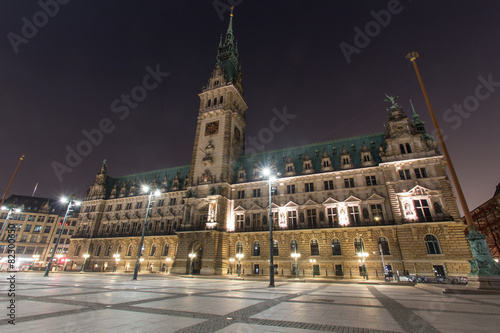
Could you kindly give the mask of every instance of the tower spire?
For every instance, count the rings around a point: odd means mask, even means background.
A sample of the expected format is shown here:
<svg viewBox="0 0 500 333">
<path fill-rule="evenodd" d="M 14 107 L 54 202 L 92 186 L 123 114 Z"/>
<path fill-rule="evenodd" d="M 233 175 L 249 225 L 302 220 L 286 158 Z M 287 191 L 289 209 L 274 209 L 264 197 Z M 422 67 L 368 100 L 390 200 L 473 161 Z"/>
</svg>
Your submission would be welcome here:
<svg viewBox="0 0 500 333">
<path fill-rule="evenodd" d="M 222 42 L 222 38 L 219 44 L 217 58 L 217 65 L 220 65 L 224 72 L 225 78 L 228 82 L 235 82 L 236 77 L 238 73 L 239 67 L 238 52 L 233 32 L 233 13 L 234 5 L 231 8 L 230 18 L 228 27 L 223 44 Z"/>
<path fill-rule="evenodd" d="M 424 122 L 421 120 L 420 120 L 419 116 L 416 112 L 412 103 L 411 98 L 409 101 L 412 109 L 412 113 L 413 125 L 415 129 L 416 129 L 418 133 L 424 134 L 426 133 L 425 126 L 425 122 Z"/>
</svg>

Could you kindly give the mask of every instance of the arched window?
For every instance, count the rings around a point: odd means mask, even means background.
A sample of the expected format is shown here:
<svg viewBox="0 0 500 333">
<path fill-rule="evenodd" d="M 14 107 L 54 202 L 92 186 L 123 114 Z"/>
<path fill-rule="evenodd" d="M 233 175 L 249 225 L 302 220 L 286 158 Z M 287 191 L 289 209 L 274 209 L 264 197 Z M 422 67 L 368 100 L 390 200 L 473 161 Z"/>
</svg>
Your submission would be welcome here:
<svg viewBox="0 0 500 333">
<path fill-rule="evenodd" d="M 432 235 L 426 235 L 425 238 L 424 238 L 428 254 L 441 254 L 441 252 L 438 240 L 436 236 Z"/>
<path fill-rule="evenodd" d="M 364 243 L 362 239 L 360 238 L 356 238 L 354 242 L 355 249 L 355 253 L 356 255 L 360 254 L 364 252 Z"/>
<path fill-rule="evenodd" d="M 388 242 L 387 238 L 383 237 L 379 237 L 378 240 L 379 250 L 381 250 L 383 255 L 390 255 L 389 243 Z"/>
<path fill-rule="evenodd" d="M 217 103 L 217 98 L 214 98 L 213 103 L 214 107 Z"/>
<path fill-rule="evenodd" d="M 291 253 L 298 253 L 299 251 L 298 246 L 298 242 L 296 240 L 292 240 L 290 243 L 290 247 Z"/>
<path fill-rule="evenodd" d="M 406 152 L 405 148 L 403 144 L 401 144 L 399 145 L 401 153 L 402 154 L 406 154 Z"/>
<path fill-rule="evenodd" d="M 405 145 L 407 153 L 412 153 L 412 151 L 411 147 L 409 143 L 406 143 Z"/>
<path fill-rule="evenodd" d="M 253 247 L 253 256 L 260 256 L 260 242 L 256 241 L 255 240 Z"/>
<path fill-rule="evenodd" d="M 223 96 L 220 96 L 219 103 L 220 104 L 224 103 L 223 102 Z"/>
<path fill-rule="evenodd" d="M 236 244 L 236 254 L 242 254 L 243 252 L 243 243 L 240 241 L 239 240 Z"/>
<path fill-rule="evenodd" d="M 128 249 L 127 256 L 132 256 L 133 249 L 133 245 L 130 245 Z"/>
<path fill-rule="evenodd" d="M 279 244 L 277 240 L 273 240 L 273 256 L 279 256 Z"/>
<path fill-rule="evenodd" d="M 77 248 L 77 250 L 76 250 L 74 255 L 77 256 L 79 256 L 81 250 L 81 246 L 80 244 Z"/>
<path fill-rule="evenodd" d="M 314 240 L 311 240 L 310 245 L 311 251 L 311 255 L 319 255 L 319 248 L 318 241 L 316 239 L 312 239 Z"/>
<path fill-rule="evenodd" d="M 211 105 L 211 101 L 209 98 L 207 105 L 207 107 L 210 107 Z"/>
<path fill-rule="evenodd" d="M 332 242 L 332 255 L 342 255 L 341 246 L 340 240 L 338 239 L 333 239 Z"/>
<path fill-rule="evenodd" d="M 119 245 L 117 252 L 117 254 L 121 254 L 122 249 L 122 245 Z"/>
<path fill-rule="evenodd" d="M 109 245 L 106 253 L 106 256 L 110 256 L 111 254 L 112 249 L 112 245 Z"/>
<path fill-rule="evenodd" d="M 101 245 L 99 245 L 95 253 L 95 255 L 97 258 L 100 254 L 101 250 Z"/>
<path fill-rule="evenodd" d="M 168 256 L 169 249 L 169 245 L 168 243 L 164 245 L 163 256 Z"/>
<path fill-rule="evenodd" d="M 153 244 L 151 248 L 150 255 L 150 256 L 154 256 L 156 253 L 156 244 Z"/>
</svg>

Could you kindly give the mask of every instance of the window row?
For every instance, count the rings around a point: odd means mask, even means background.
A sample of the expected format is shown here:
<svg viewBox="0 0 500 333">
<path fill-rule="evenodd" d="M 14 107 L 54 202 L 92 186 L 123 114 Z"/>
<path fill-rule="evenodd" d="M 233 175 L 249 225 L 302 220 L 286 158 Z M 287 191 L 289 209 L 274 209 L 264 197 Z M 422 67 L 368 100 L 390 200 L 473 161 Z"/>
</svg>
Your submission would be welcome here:
<svg viewBox="0 0 500 333">
<path fill-rule="evenodd" d="M 121 255 L 122 249 L 122 245 L 119 245 L 116 251 L 117 252 L 113 252 L 113 245 L 109 245 L 106 249 L 105 256 L 110 257 L 116 254 Z M 128 246 L 126 256 L 137 256 L 136 248 L 133 244 Z M 152 244 L 149 254 L 151 256 L 155 256 L 157 253 L 157 244 Z M 168 256 L 170 245 L 168 243 L 163 246 L 162 256 Z M 102 245 L 99 245 L 94 252 L 94 256 L 99 257 L 101 254 L 102 249 Z M 82 245 L 79 245 L 75 251 L 74 256 L 80 256 L 82 249 Z M 143 245 L 141 252 L 141 256 L 143 256 L 145 248 Z"/>
<path fill-rule="evenodd" d="M 377 180 L 375 176 L 366 176 L 365 178 L 366 186 L 372 186 L 377 185 Z M 327 180 L 323 182 L 323 186 L 322 190 L 333 190 L 335 189 L 333 180 Z M 344 188 L 351 188 L 355 187 L 354 178 L 344 178 Z M 304 184 L 304 192 L 315 192 L 315 183 L 310 182 Z M 286 194 L 292 194 L 296 193 L 296 184 L 291 184 L 286 186 Z M 261 189 L 252 189 L 252 197 L 261 197 Z M 245 190 L 238 190 L 237 193 L 237 199 L 245 199 Z M 278 193 L 277 188 L 273 186 L 272 191 L 272 195 L 277 195 Z"/>
<path fill-rule="evenodd" d="M 428 176 L 426 169 L 427 168 L 416 168 L 414 169 L 413 169 L 415 176 L 418 179 L 423 178 L 427 178 Z M 401 180 L 405 180 L 412 179 L 411 170 L 409 169 L 403 169 L 399 170 L 399 175 Z"/>
<path fill-rule="evenodd" d="M 212 106 L 212 105 L 214 106 L 218 104 L 222 104 L 223 102 L 223 96 L 220 96 L 219 99 L 215 97 L 215 99 L 214 97 L 212 101 L 212 99 L 208 99 L 207 106 L 208 107 Z"/>
<path fill-rule="evenodd" d="M 441 251 L 437 237 L 433 235 L 425 235 L 424 241 L 428 254 L 441 254 Z M 384 237 L 379 237 L 377 241 L 379 253 L 383 255 L 391 255 L 388 239 Z M 365 252 L 365 246 L 362 238 L 355 238 L 354 243 L 354 251 L 356 255 L 360 255 Z M 342 255 L 342 247 L 339 239 L 336 238 L 331 241 L 331 247 L 332 255 Z M 310 255 L 320 255 L 318 240 L 312 239 L 309 245 Z M 259 241 L 255 241 L 252 246 L 252 256 L 261 256 L 261 245 Z M 300 253 L 297 240 L 292 240 L 290 243 L 290 253 Z M 273 256 L 279 256 L 279 243 L 277 240 L 273 240 Z M 239 240 L 236 244 L 236 254 L 243 254 L 243 242 Z"/>
<path fill-rule="evenodd" d="M 125 210 L 138 209 L 142 209 L 143 207 L 143 202 L 136 202 L 134 208 L 133 207 L 133 203 L 130 202 L 125 205 L 124 211 Z M 165 199 L 159 199 L 158 201 L 157 199 L 156 207 L 163 207 L 165 204 Z M 177 198 L 170 198 L 169 203 L 170 206 L 175 206 L 177 203 Z M 115 207 L 114 211 L 121 211 L 123 207 L 123 204 L 117 204 Z M 109 212 L 113 211 L 113 205 L 109 205 L 108 207 L 107 205 L 106 211 Z"/>
</svg>

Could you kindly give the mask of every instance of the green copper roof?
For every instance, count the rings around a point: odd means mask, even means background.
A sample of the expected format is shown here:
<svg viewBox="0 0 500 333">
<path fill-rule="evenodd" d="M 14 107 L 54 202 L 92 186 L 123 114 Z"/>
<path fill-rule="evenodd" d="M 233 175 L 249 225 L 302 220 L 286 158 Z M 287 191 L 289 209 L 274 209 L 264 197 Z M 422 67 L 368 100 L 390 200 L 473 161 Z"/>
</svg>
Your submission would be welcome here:
<svg viewBox="0 0 500 333">
<path fill-rule="evenodd" d="M 382 163 L 379 154 L 379 149 L 380 145 L 384 145 L 384 133 L 377 133 L 375 134 L 346 138 L 303 146 L 295 147 L 249 155 L 245 155 L 240 158 L 237 169 L 243 164 L 245 169 L 248 181 L 252 181 L 254 168 L 262 169 L 272 161 L 274 161 L 278 172 L 283 176 L 286 171 L 286 164 L 289 157 L 293 160 L 296 174 L 301 176 L 303 167 L 303 160 L 307 153 L 311 159 L 315 173 L 321 172 L 321 157 L 325 151 L 330 156 L 333 167 L 335 171 L 341 170 L 340 165 L 341 160 L 340 155 L 344 147 L 349 153 L 354 167 L 361 167 L 361 150 L 364 145 L 369 149 L 376 164 Z M 237 172 L 233 181 L 236 182 L 238 177 Z"/>
<path fill-rule="evenodd" d="M 106 186 L 106 198 L 109 198 L 114 185 L 118 184 L 116 189 L 121 190 L 124 183 L 126 184 L 126 191 L 125 196 L 128 196 L 128 192 L 132 184 L 136 183 L 136 186 L 140 186 L 143 184 L 155 185 L 159 189 L 166 176 L 167 180 L 167 190 L 171 192 L 174 178 L 178 174 L 179 186 L 180 190 L 184 188 L 184 182 L 190 168 L 189 164 L 184 166 L 176 167 L 151 171 L 119 177 L 107 177 Z"/>
</svg>

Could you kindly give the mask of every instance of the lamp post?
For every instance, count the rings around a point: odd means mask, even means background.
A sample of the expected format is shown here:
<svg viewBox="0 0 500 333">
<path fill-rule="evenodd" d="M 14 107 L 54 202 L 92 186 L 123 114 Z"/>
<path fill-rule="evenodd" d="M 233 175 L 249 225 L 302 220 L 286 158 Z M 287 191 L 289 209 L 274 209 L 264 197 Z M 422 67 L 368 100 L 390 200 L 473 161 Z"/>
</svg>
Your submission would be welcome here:
<svg viewBox="0 0 500 333">
<path fill-rule="evenodd" d="M 299 254 L 301 253 L 295 252 L 291 254 L 292 258 L 296 259 L 295 260 L 295 274 L 297 280 L 299 277 L 298 259 L 301 255 Z"/>
<path fill-rule="evenodd" d="M 162 194 L 159 190 L 154 191 L 148 186 L 144 185 L 141 190 L 145 193 L 149 192 L 148 199 L 148 203 L 147 205 L 145 219 L 142 230 L 142 234 L 140 244 L 138 248 L 138 253 L 133 276 L 132 280 L 137 280 L 138 273 L 139 271 L 140 261 L 143 248 L 144 239 L 147 222 L 150 209 L 153 202 L 153 198 Z"/>
<path fill-rule="evenodd" d="M 360 257 L 363 259 L 358 259 L 358 261 L 360 264 L 361 262 L 363 266 L 364 278 L 367 280 L 369 280 L 367 272 L 367 270 L 365 262 L 366 258 L 370 255 L 369 254 L 365 252 L 360 252 L 362 253 L 358 253 L 358 257 Z"/>
<path fill-rule="evenodd" d="M 12 212 L 13 211 L 17 213 L 21 212 L 21 210 L 20 208 L 16 208 L 4 206 L 2 206 L 1 209 L 4 210 L 8 210 L 8 212 L 3 225 L 0 231 L 0 237 L 4 229 L 8 223 L 8 221 Z"/>
<path fill-rule="evenodd" d="M 263 174 L 268 177 L 269 191 L 269 221 L 268 219 L 269 227 L 270 250 L 270 259 L 269 263 L 270 267 L 270 276 L 269 287 L 275 287 L 274 278 L 274 273 L 273 250 L 273 231 L 272 208 L 272 182 L 276 180 L 276 176 L 271 174 L 271 170 L 268 168 L 263 169 Z"/>
<path fill-rule="evenodd" d="M 167 257 L 166 260 L 166 269 L 165 273 L 168 274 L 169 272 L 169 263 L 170 263 L 172 259 L 169 257 Z"/>
<path fill-rule="evenodd" d="M 120 254 L 118 253 L 114 254 L 113 253 L 114 260 L 115 258 L 115 263 L 113 269 L 113 273 L 115 273 L 117 268 L 118 263 L 120 260 Z"/>
<path fill-rule="evenodd" d="M 193 269 L 193 260 L 196 256 L 196 253 L 189 253 L 188 255 L 190 259 L 190 274 L 192 277 Z"/>
<path fill-rule="evenodd" d="M 379 245 L 379 252 L 380 254 L 383 267 L 383 271 L 384 279 L 385 281 L 386 273 L 386 268 L 385 264 L 383 251 L 381 243 L 377 244 Z"/>
<path fill-rule="evenodd" d="M 66 203 L 68 203 L 67 209 L 62 223 L 59 232 L 51 257 L 47 265 L 44 277 L 48 277 L 57 248 L 67 219 L 74 206 L 80 206 L 81 202 L 80 201 L 76 201 L 73 196 L 70 196 L 70 198 L 63 198 L 62 197 L 61 202 Z"/>
<path fill-rule="evenodd" d="M 233 258 L 229 258 L 230 266 L 230 272 L 231 276 L 233 272 L 233 266 L 235 259 Z"/>
<path fill-rule="evenodd" d="M 316 259 L 311 259 L 309 260 L 312 265 L 312 270 L 313 278 L 315 277 L 314 268 L 315 262 L 316 264 Z"/>
<path fill-rule="evenodd" d="M 241 275 L 241 260 L 244 256 L 244 254 L 243 253 L 240 253 L 236 254 L 236 256 L 238 260 L 238 268 L 237 270 L 238 276 L 239 279 Z"/>
<path fill-rule="evenodd" d="M 90 256 L 90 254 L 86 253 L 84 254 L 83 255 L 84 259 L 80 273 L 84 273 L 84 270 L 86 261 Z"/>
</svg>

